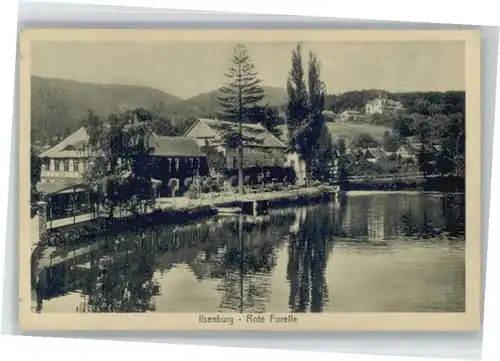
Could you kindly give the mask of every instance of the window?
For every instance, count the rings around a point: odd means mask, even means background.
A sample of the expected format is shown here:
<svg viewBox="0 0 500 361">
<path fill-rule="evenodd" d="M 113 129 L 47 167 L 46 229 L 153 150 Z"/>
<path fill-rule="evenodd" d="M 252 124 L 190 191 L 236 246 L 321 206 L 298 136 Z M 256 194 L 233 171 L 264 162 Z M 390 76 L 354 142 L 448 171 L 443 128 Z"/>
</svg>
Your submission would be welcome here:
<svg viewBox="0 0 500 361">
<path fill-rule="evenodd" d="M 58 159 L 54 160 L 54 170 L 57 171 L 55 172 L 60 171 L 60 160 L 56 160 Z"/>
<path fill-rule="evenodd" d="M 78 172 L 79 170 L 79 159 L 74 159 L 73 162 L 73 170 L 74 172 Z"/>
<path fill-rule="evenodd" d="M 88 167 L 88 161 L 89 160 L 85 159 L 83 161 L 83 170 L 86 171 Z"/>
<path fill-rule="evenodd" d="M 63 162 L 63 168 L 65 172 L 69 172 L 69 161 L 68 159 L 64 159 Z"/>
</svg>

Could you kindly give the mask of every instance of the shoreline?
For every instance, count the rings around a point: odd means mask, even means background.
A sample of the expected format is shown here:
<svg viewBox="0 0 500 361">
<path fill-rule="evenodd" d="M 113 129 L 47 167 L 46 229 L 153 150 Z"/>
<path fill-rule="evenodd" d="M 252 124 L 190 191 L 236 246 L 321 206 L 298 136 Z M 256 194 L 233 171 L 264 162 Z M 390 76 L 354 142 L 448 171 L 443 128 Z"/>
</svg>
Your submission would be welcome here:
<svg viewBox="0 0 500 361">
<path fill-rule="evenodd" d="M 102 217 L 93 218 L 77 223 L 69 223 L 60 227 L 47 229 L 47 240 L 42 243 L 38 242 L 36 249 L 69 244 L 77 244 L 88 238 L 95 238 L 105 235 L 115 234 L 127 229 L 138 229 L 160 224 L 180 224 L 209 216 L 217 216 L 217 207 L 231 207 L 240 206 L 244 203 L 257 202 L 268 202 L 268 209 L 277 209 L 289 206 L 298 206 L 319 203 L 335 198 L 339 194 L 337 190 L 325 188 L 305 188 L 299 192 L 291 191 L 272 192 L 260 194 L 248 194 L 239 199 L 235 197 L 228 199 L 209 199 L 195 200 L 191 203 L 176 207 L 157 208 L 149 212 L 135 215 L 131 214 L 115 217 L 110 227 L 106 227 L 106 219 Z"/>
<path fill-rule="evenodd" d="M 43 253 L 43 248 L 82 244 L 90 244 L 89 239 L 119 233 L 124 230 L 132 228 L 136 229 L 145 228 L 160 224 L 180 224 L 190 221 L 195 221 L 200 218 L 216 216 L 218 213 L 217 208 L 242 206 L 242 203 L 260 201 L 267 202 L 267 209 L 269 210 L 317 204 L 342 198 L 356 197 L 383 194 L 403 194 L 410 195 L 429 194 L 439 195 L 444 193 L 449 194 L 464 194 L 463 192 L 453 193 L 436 191 L 408 190 L 339 190 L 332 188 L 305 188 L 299 192 L 291 191 L 272 192 L 261 194 L 247 194 L 240 200 L 234 199 L 203 199 L 200 204 L 196 204 L 197 200 L 190 204 L 176 208 L 169 207 L 156 209 L 150 212 L 138 215 L 126 215 L 113 220 L 111 227 L 106 227 L 104 218 L 100 217 L 47 230 L 48 234 L 46 242 L 38 242 L 32 251 L 32 258 L 38 258 L 37 254 Z"/>
<path fill-rule="evenodd" d="M 432 195 L 455 194 L 459 195 L 460 194 L 464 196 L 465 192 L 451 192 L 435 191 L 413 190 L 348 190 L 346 191 L 341 191 L 344 195 L 348 197 L 359 196 L 371 195 L 384 194 L 399 194 L 416 195 L 427 194 Z"/>
</svg>

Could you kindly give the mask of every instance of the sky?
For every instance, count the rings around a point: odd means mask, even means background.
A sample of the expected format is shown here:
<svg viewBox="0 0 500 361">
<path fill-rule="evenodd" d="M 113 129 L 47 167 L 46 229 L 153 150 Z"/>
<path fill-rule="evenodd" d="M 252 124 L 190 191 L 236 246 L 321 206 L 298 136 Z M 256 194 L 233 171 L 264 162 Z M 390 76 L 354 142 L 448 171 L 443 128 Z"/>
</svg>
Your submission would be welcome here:
<svg viewBox="0 0 500 361">
<path fill-rule="evenodd" d="M 32 44 L 32 75 L 67 79 L 93 83 L 148 86 L 185 99 L 221 87 L 227 80 L 224 75 L 229 66 L 234 42 L 161 42 L 157 41 L 145 42 L 57 42 L 37 41 Z M 322 80 L 326 83 L 327 93 L 340 93 L 352 90 L 381 89 L 391 92 L 465 90 L 465 43 L 461 41 L 395 41 L 343 42 L 303 42 L 304 66 L 310 49 L 315 53 L 322 65 Z M 285 88 L 291 64 L 291 54 L 296 42 L 246 42 L 249 52 L 263 85 Z"/>
</svg>

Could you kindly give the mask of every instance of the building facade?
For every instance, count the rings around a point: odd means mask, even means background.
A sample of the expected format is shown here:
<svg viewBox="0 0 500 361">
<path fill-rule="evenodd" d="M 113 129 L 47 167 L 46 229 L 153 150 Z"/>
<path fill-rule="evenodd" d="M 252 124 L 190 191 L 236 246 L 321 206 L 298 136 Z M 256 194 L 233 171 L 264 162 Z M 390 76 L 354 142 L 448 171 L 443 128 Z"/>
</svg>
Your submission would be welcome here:
<svg viewBox="0 0 500 361">
<path fill-rule="evenodd" d="M 347 109 L 340 114 L 338 118 L 342 121 L 353 121 L 357 120 L 361 117 L 361 113 L 359 111 L 350 109 Z"/>
<path fill-rule="evenodd" d="M 298 153 L 290 149 L 286 153 L 286 157 L 287 157 L 286 161 L 285 166 L 293 169 L 295 173 L 296 177 L 296 184 L 302 186 L 306 184 L 307 173 L 306 168 L 306 162 L 302 159 Z"/>
<path fill-rule="evenodd" d="M 39 156 L 42 161 L 41 168 L 41 182 L 52 181 L 50 182 L 74 180 L 75 181 L 81 180 L 85 171 L 88 166 L 89 153 L 85 146 L 88 138 L 88 135 L 83 127 L 69 136 L 53 147 L 41 153 Z"/>
<path fill-rule="evenodd" d="M 368 102 L 365 106 L 365 111 L 367 115 L 382 114 L 391 114 L 402 110 L 403 112 L 404 108 L 401 102 L 379 96 L 376 98 Z"/>
<path fill-rule="evenodd" d="M 53 219 L 71 217 L 94 210 L 93 203 L 96 201 L 84 184 L 84 175 L 91 162 L 90 153 L 86 145 L 88 141 L 88 135 L 83 127 L 53 147 L 40 154 L 41 161 L 41 179 L 36 188 L 44 197 L 48 204 L 48 218 Z M 208 165 L 206 156 L 200 149 L 197 143 L 192 139 L 181 137 L 168 137 L 152 135 L 148 141 L 153 150 L 153 180 L 155 184 L 155 197 L 167 197 L 173 194 L 168 188 L 169 179 L 175 178 L 179 180 L 179 193 L 185 192 L 185 181 L 186 177 L 204 176 L 208 175 Z"/>
<path fill-rule="evenodd" d="M 243 139 L 243 168 L 258 167 L 275 166 L 284 167 L 286 160 L 286 145 L 267 130 L 261 124 L 254 124 L 244 123 L 242 127 Z M 237 123 L 215 119 L 198 118 L 195 122 L 188 130 L 185 134 L 186 138 L 194 139 L 199 147 L 211 146 L 216 148 L 225 157 L 225 164 L 228 169 L 235 169 L 239 167 L 238 163 L 239 159 L 236 148 L 229 146 L 227 139 L 230 134 L 238 134 L 239 129 Z"/>
</svg>

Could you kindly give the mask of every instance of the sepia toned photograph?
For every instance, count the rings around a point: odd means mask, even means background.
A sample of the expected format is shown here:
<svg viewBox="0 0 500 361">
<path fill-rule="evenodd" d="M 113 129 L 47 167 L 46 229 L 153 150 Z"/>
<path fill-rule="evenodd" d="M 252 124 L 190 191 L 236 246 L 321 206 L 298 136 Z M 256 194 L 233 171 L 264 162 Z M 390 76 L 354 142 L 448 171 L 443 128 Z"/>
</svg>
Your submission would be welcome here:
<svg viewBox="0 0 500 361">
<path fill-rule="evenodd" d="M 479 328 L 481 293 L 481 177 L 480 36 L 472 31 L 198 30 L 28 30 L 20 34 L 19 75 L 20 323 L 25 329 L 276 330 L 473 330 Z"/>
</svg>

